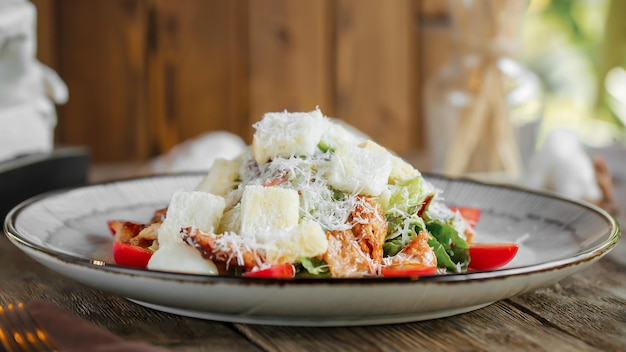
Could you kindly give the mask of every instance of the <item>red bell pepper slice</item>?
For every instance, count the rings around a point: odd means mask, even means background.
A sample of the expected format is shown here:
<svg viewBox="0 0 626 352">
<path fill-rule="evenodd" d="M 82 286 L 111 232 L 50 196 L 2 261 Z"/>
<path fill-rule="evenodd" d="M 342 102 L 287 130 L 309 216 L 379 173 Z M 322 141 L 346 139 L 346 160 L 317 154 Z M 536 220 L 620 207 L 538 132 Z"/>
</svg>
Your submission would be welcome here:
<svg viewBox="0 0 626 352">
<path fill-rule="evenodd" d="M 470 261 L 468 265 L 468 269 L 475 270 L 493 270 L 501 267 L 509 263 L 514 258 L 518 251 L 520 245 L 513 243 L 469 243 Z"/>
<path fill-rule="evenodd" d="M 419 207 L 416 213 L 419 217 L 422 217 L 427 208 L 428 208 L 434 197 L 433 195 L 428 195 L 430 196 L 427 196 Z"/>
<path fill-rule="evenodd" d="M 451 207 L 450 209 L 455 212 L 459 212 L 460 214 L 471 228 L 474 228 L 477 223 L 479 220 L 481 215 L 481 211 L 479 208 L 467 207 Z"/>
<path fill-rule="evenodd" d="M 250 271 L 243 274 L 243 276 L 247 277 L 256 278 L 268 278 L 289 279 L 295 277 L 295 267 L 291 264 L 277 264 L 271 266 L 268 268 L 254 271 Z"/>
<path fill-rule="evenodd" d="M 395 265 L 391 265 L 387 266 L 381 268 L 381 272 L 382 276 L 387 277 L 397 277 L 416 276 L 420 276 L 435 275 L 437 271 L 437 267 L 423 264 L 399 264 Z"/>
<path fill-rule="evenodd" d="M 149 261 L 153 253 L 153 252 L 149 250 L 142 247 L 130 244 L 119 242 L 113 242 L 113 257 L 116 264 L 126 266 L 141 268 L 146 268 Z"/>
</svg>

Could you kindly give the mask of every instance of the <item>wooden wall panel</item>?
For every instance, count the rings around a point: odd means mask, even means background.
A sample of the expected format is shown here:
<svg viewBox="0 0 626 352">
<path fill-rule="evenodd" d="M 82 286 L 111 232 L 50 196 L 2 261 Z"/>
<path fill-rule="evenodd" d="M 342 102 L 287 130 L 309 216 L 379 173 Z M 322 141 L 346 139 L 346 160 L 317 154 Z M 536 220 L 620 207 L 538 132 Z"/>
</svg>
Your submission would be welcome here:
<svg viewBox="0 0 626 352">
<path fill-rule="evenodd" d="M 448 2 L 439 0 L 422 0 L 420 3 L 420 13 L 421 43 L 421 65 L 420 69 L 422 82 L 426 82 L 451 58 L 453 46 L 451 40 L 451 24 L 448 12 Z"/>
<path fill-rule="evenodd" d="M 426 82 L 449 61 L 454 49 L 450 31 L 447 25 L 435 24 L 422 27 L 422 45 L 421 49 L 424 54 L 421 57 L 421 78 L 422 82 Z"/>
<path fill-rule="evenodd" d="M 376 141 L 398 152 L 406 151 L 418 145 L 420 133 L 417 126 L 417 120 L 419 115 L 418 106 L 415 102 L 419 99 L 418 86 L 415 77 L 415 72 L 419 65 L 417 53 L 417 46 L 419 42 L 415 3 L 409 0 L 387 1 L 372 1 L 342 0 L 338 2 L 337 19 L 337 63 L 336 72 L 337 106 L 337 116 L 365 131 Z"/>
<path fill-rule="evenodd" d="M 69 87 L 69 102 L 60 109 L 62 113 L 56 131 L 62 143 L 89 146 L 96 161 L 138 160 L 148 157 L 151 153 L 147 131 L 144 84 L 145 80 L 145 34 L 147 17 L 146 2 L 137 0 L 88 1 L 77 0 L 59 1 L 59 49 L 62 54 L 59 64 L 59 73 Z"/>
<path fill-rule="evenodd" d="M 58 69 L 59 60 L 58 53 L 58 41 L 59 37 L 58 32 L 58 16 L 57 12 L 58 4 L 58 0 L 31 0 L 37 10 L 37 57 L 40 62 L 56 70 Z"/>
<path fill-rule="evenodd" d="M 419 3 L 421 18 L 429 22 L 436 21 L 447 21 L 449 14 L 449 0 L 420 0 Z"/>
<path fill-rule="evenodd" d="M 331 5 L 330 0 L 314 1 L 271 0 L 267 1 L 250 1 L 249 15 L 250 19 L 249 31 L 250 43 L 250 113 L 252 121 L 259 120 L 264 112 L 288 110 L 293 111 L 311 111 L 318 105 L 325 114 L 333 114 L 333 96 L 332 77 L 333 51 Z"/>
<path fill-rule="evenodd" d="M 149 92 L 149 108 L 151 120 L 155 124 L 160 153 L 165 152 L 181 141 L 195 137 L 206 131 L 225 130 L 239 133 L 247 114 L 247 93 L 243 87 L 247 78 L 246 29 L 245 3 L 241 1 L 211 1 L 195 0 L 175 1 L 158 0 L 152 3 L 150 27 L 150 47 L 147 59 L 148 67 L 147 88 Z"/>
<path fill-rule="evenodd" d="M 59 124 L 56 131 L 58 143 L 90 147 L 95 162 L 142 161 L 165 152 L 174 145 L 207 131 L 226 130 L 237 133 L 250 142 L 252 131 L 251 124 L 260 119 L 264 112 L 281 110 L 304 111 L 319 106 L 325 114 L 343 119 L 369 134 L 379 142 L 402 154 L 423 148 L 421 88 L 424 78 L 446 60 L 448 31 L 447 4 L 439 0 L 341 0 L 301 1 L 279 0 L 176 0 L 33 0 L 39 11 L 40 59 L 57 70 L 70 88 L 70 101 L 59 109 Z"/>
</svg>

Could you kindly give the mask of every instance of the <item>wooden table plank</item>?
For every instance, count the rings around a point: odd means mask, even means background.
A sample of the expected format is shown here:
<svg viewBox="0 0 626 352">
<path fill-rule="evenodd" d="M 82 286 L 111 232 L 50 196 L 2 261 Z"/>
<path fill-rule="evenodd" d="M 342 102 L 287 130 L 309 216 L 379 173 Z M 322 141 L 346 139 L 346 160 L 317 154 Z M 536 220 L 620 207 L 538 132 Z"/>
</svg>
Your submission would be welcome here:
<svg viewBox="0 0 626 352">
<path fill-rule="evenodd" d="M 460 350 L 474 351 L 479 350 L 504 350 L 547 351 L 562 350 L 591 351 L 596 349 L 571 335 L 552 326 L 546 326 L 543 321 L 518 309 L 507 301 L 502 301 L 476 311 L 448 318 L 405 324 L 399 324 L 365 327 L 314 328 L 298 327 L 285 327 L 236 324 L 236 327 L 250 339 L 268 351 L 314 351 L 322 349 L 326 351 L 394 351 L 417 350 L 441 351 Z"/>
<path fill-rule="evenodd" d="M 542 317 L 546 323 L 561 330 L 566 331 L 600 350 L 611 351 L 624 350 L 626 345 L 626 243 L 622 239 L 611 252 L 591 267 L 552 286 L 541 289 L 529 294 L 512 298 L 512 302 L 533 315 Z M 626 224 L 626 169 L 623 162 L 623 151 L 610 149 L 600 153 L 606 157 L 613 171 L 613 179 L 615 196 L 618 213 L 614 215 L 622 230 Z"/>
<path fill-rule="evenodd" d="M 568 333 L 594 347 L 602 350 L 615 351 L 623 349 L 626 344 L 626 290 L 624 286 L 626 279 L 626 272 L 625 267 L 607 258 L 597 263 L 592 267 L 572 277 L 565 279 L 554 285 L 535 291 L 530 294 L 514 297 L 511 301 L 534 316 L 539 317 L 549 326 Z"/>
</svg>

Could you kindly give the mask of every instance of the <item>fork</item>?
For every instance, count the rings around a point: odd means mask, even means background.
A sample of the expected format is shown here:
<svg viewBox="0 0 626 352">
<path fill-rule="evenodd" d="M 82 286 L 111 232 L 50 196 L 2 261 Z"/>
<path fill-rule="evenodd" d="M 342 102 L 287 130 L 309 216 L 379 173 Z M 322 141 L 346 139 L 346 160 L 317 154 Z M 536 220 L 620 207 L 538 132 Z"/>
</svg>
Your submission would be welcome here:
<svg viewBox="0 0 626 352">
<path fill-rule="evenodd" d="M 24 307 L 24 303 L 20 302 L 16 304 L 8 304 L 5 306 L 0 305 L 0 342 L 7 352 L 20 351 L 58 351 L 51 342 L 47 333 L 39 327 L 29 314 Z"/>
</svg>

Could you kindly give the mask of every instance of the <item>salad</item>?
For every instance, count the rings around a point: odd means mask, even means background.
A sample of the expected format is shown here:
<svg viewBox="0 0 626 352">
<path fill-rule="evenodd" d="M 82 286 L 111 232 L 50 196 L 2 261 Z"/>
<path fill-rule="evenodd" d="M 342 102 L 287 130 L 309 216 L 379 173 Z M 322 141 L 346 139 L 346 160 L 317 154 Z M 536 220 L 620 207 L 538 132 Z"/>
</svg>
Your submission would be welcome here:
<svg viewBox="0 0 626 352">
<path fill-rule="evenodd" d="M 113 254 L 117 264 L 158 270 L 213 275 L 225 274 L 260 278 L 414 276 L 457 273 L 473 270 L 490 270 L 506 264 L 516 255 L 517 244 L 475 244 L 474 224 L 479 220 L 481 210 L 472 208 L 450 208 L 443 201 L 442 192 L 427 181 L 417 169 L 377 143 L 357 135 L 315 109 L 310 112 L 284 112 L 268 113 L 254 125 L 255 131 L 252 144 L 239 156 L 231 160 L 218 159 L 194 190 L 175 192 L 166 208 L 156 210 L 152 218 L 145 223 L 116 220 L 109 221 L 109 228 L 114 235 Z"/>
</svg>

